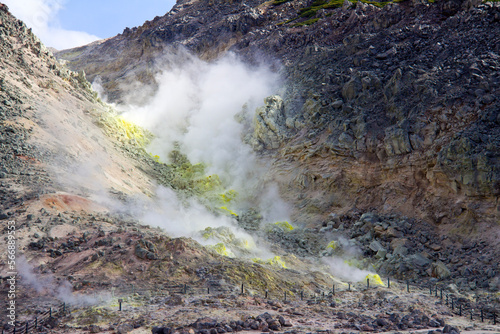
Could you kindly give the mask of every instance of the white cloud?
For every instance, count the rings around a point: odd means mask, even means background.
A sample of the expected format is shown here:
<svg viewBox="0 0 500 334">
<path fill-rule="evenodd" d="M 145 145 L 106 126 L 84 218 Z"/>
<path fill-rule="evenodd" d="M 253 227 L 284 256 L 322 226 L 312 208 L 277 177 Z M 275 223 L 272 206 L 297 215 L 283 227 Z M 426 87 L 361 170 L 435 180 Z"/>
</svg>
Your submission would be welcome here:
<svg viewBox="0 0 500 334">
<path fill-rule="evenodd" d="M 57 49 L 65 49 L 79 46 L 87 44 L 101 38 L 81 31 L 75 31 L 63 29 L 60 25 L 57 17 L 58 13 L 64 6 L 65 0 L 4 0 L 3 2 L 7 5 L 12 13 L 27 24 L 46 46 L 53 47 Z"/>
</svg>

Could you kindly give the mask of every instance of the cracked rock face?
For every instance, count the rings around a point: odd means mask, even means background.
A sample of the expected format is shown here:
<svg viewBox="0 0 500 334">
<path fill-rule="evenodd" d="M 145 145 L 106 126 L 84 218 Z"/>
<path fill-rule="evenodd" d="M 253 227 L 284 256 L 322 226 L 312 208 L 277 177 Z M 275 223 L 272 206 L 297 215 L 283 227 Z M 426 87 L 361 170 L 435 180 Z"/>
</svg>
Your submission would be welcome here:
<svg viewBox="0 0 500 334">
<path fill-rule="evenodd" d="M 254 132 L 251 144 L 258 151 L 264 149 L 278 149 L 286 136 L 285 116 L 283 99 L 277 95 L 269 96 L 264 100 L 265 106 L 258 108 L 254 118 Z"/>
</svg>

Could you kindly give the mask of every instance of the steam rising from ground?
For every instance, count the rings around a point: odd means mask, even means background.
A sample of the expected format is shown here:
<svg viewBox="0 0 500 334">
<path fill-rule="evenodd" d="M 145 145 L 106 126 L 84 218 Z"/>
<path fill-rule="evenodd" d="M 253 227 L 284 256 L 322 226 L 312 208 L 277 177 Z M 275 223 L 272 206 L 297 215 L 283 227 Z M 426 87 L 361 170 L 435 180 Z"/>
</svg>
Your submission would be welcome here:
<svg viewBox="0 0 500 334">
<path fill-rule="evenodd" d="M 230 55 L 214 63 L 207 63 L 184 52 L 174 53 L 172 57 L 183 57 L 184 61 L 169 58 L 163 61 L 174 67 L 166 70 L 157 77 L 159 85 L 158 91 L 146 106 L 138 107 L 124 107 L 129 110 L 123 115 L 129 119 L 153 132 L 157 137 L 150 149 L 165 161 L 174 147 L 174 143 L 179 143 L 183 152 L 187 154 L 192 163 L 204 162 L 211 168 L 210 172 L 230 177 L 232 181 L 242 182 L 242 177 L 251 174 L 256 162 L 252 149 L 240 141 L 245 126 L 235 118 L 251 118 L 256 107 L 262 105 L 264 98 L 276 92 L 278 81 L 278 76 L 264 67 L 254 68 L 247 67 L 234 56 Z"/>
<path fill-rule="evenodd" d="M 264 98 L 277 92 L 279 85 L 278 75 L 269 70 L 266 66 L 252 67 L 246 66 L 233 55 L 229 55 L 213 63 L 207 63 L 181 50 L 170 54 L 160 61 L 163 65 L 164 71 L 156 78 L 159 85 L 158 90 L 147 105 L 141 106 L 127 105 L 119 108 L 126 111 L 123 116 L 131 121 L 148 129 L 156 136 L 149 149 L 153 154 L 159 155 L 162 161 L 168 162 L 168 155 L 177 145 L 193 164 L 202 163 L 207 165 L 209 174 L 218 174 L 224 184 L 238 192 L 244 209 L 248 202 L 253 202 L 251 206 L 259 207 L 267 221 L 287 220 L 289 208 L 280 198 L 275 185 L 266 181 L 266 168 L 256 157 L 251 147 L 243 143 L 242 138 L 250 130 L 255 109 L 263 104 Z M 150 92 L 149 87 L 145 87 L 145 95 Z"/>
<path fill-rule="evenodd" d="M 16 268 L 22 279 L 22 282 L 32 288 L 40 294 L 48 294 L 70 305 L 87 306 L 98 303 L 96 299 L 89 296 L 81 295 L 73 293 L 73 286 L 67 281 L 56 282 L 52 276 L 42 276 L 35 273 L 31 265 L 29 264 L 24 256 L 19 256 L 16 262 Z"/>
<path fill-rule="evenodd" d="M 363 270 L 353 266 L 351 266 L 347 263 L 346 263 L 344 259 L 337 257 L 333 257 L 331 258 L 323 258 L 322 261 L 329 266 L 330 272 L 334 276 L 353 282 L 359 282 L 365 280 L 367 275 L 371 274 L 371 271 Z"/>
<path fill-rule="evenodd" d="M 277 92 L 279 85 L 278 75 L 269 70 L 266 66 L 250 67 L 244 64 L 233 55 L 229 55 L 213 63 L 208 63 L 182 50 L 174 50 L 157 62 L 163 70 L 156 78 L 158 89 L 146 105 L 135 105 L 131 103 L 117 107 L 125 111 L 122 116 L 152 132 L 156 136 L 148 149 L 153 155 L 158 155 L 163 162 L 168 162 L 169 153 L 174 149 L 178 149 L 187 156 L 192 164 L 201 163 L 207 166 L 207 174 L 217 174 L 226 188 L 237 190 L 239 207 L 231 209 L 242 211 L 252 207 L 259 208 L 266 222 L 272 222 L 288 219 L 289 209 L 285 202 L 281 200 L 276 185 L 265 180 L 266 168 L 256 157 L 251 147 L 243 143 L 244 134 L 250 132 L 255 109 L 263 104 L 264 98 Z M 173 191 L 160 187 L 157 192 L 155 203 L 142 218 L 146 223 L 162 227 L 174 236 L 190 236 L 201 242 L 207 244 L 207 240 L 200 239 L 199 231 L 209 227 L 229 227 L 236 237 L 246 240 L 250 244 L 255 244 L 254 239 L 242 229 L 238 228 L 235 219 L 222 215 L 215 215 L 193 199 L 186 204 L 181 202 Z M 130 101 L 135 100 L 134 96 L 151 94 L 151 88 L 146 86 L 141 90 L 135 89 Z M 93 84 L 99 91 L 101 82 L 97 81 Z"/>
</svg>

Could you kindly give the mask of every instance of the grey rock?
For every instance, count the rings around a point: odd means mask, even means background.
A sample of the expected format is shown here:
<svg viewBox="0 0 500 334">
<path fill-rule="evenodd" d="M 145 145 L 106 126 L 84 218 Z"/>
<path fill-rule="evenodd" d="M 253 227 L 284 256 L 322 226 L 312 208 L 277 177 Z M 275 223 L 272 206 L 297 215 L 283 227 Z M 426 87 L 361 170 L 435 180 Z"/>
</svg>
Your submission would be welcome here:
<svg viewBox="0 0 500 334">
<path fill-rule="evenodd" d="M 408 133 L 404 129 L 397 127 L 390 127 L 385 130 L 385 134 L 384 143 L 386 154 L 389 156 L 399 155 L 401 154 L 410 153 L 412 150 Z"/>
<path fill-rule="evenodd" d="M 449 277 L 451 274 L 450 270 L 448 268 L 444 263 L 440 261 L 435 261 L 437 262 L 432 263 L 432 275 L 437 278 L 442 279 Z"/>
<path fill-rule="evenodd" d="M 375 256 L 378 259 L 382 259 L 382 260 L 386 258 L 387 252 L 387 250 L 383 249 L 379 249 L 381 250 L 378 250 Z"/>
<path fill-rule="evenodd" d="M 264 100 L 265 106 L 257 109 L 254 119 L 254 131 L 253 138 L 251 142 L 255 149 L 275 149 L 279 148 L 283 140 L 286 136 L 286 121 L 284 113 L 284 101 L 279 95 L 274 95 L 269 97 Z"/>
<path fill-rule="evenodd" d="M 407 255 L 408 254 L 408 250 L 405 246 L 399 245 L 394 250 L 392 254 L 395 256 L 403 257 Z"/>
<path fill-rule="evenodd" d="M 409 256 L 409 261 L 415 266 L 421 267 L 424 268 L 431 264 L 433 262 L 419 253 L 417 254 L 416 254 Z"/>
<path fill-rule="evenodd" d="M 116 333 L 119 334 L 125 334 L 130 332 L 134 330 L 133 326 L 129 324 L 120 324 L 116 329 Z"/>
<path fill-rule="evenodd" d="M 374 224 L 380 221 L 380 219 L 378 215 L 374 213 L 368 212 L 366 213 L 364 213 L 360 218 L 361 221 L 367 223 Z"/>
<path fill-rule="evenodd" d="M 384 250 L 385 252 L 385 249 L 379 241 L 378 241 L 375 240 L 370 243 L 369 247 L 372 251 L 377 252 L 381 250 Z"/>
<path fill-rule="evenodd" d="M 96 325 L 90 325 L 89 328 L 90 333 L 98 333 L 102 332 L 102 328 Z"/>
<path fill-rule="evenodd" d="M 239 215 L 237 219 L 239 224 L 242 228 L 246 230 L 255 231 L 259 230 L 261 224 L 263 219 L 262 215 L 255 209 L 251 208 Z"/>
</svg>

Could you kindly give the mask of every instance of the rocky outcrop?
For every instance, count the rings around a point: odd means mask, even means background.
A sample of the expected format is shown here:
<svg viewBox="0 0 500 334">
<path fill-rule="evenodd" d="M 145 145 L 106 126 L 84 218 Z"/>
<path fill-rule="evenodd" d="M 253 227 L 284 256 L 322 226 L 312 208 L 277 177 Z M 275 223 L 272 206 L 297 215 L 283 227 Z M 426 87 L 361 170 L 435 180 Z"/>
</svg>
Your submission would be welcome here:
<svg viewBox="0 0 500 334">
<path fill-rule="evenodd" d="M 255 150 L 259 151 L 263 149 L 276 149 L 280 147 L 286 135 L 284 101 L 279 95 L 274 95 L 269 97 L 264 100 L 266 106 L 257 108 L 254 119 L 254 131 L 251 143 Z"/>
</svg>

